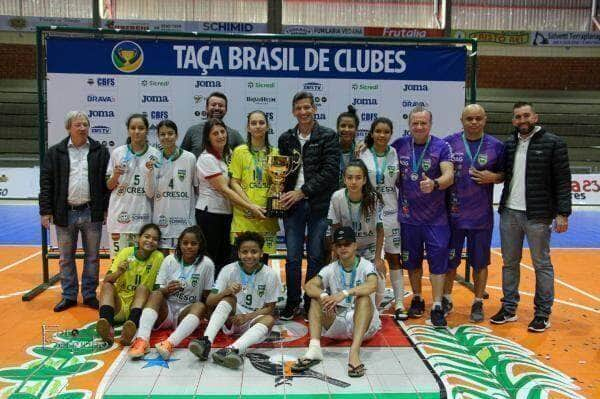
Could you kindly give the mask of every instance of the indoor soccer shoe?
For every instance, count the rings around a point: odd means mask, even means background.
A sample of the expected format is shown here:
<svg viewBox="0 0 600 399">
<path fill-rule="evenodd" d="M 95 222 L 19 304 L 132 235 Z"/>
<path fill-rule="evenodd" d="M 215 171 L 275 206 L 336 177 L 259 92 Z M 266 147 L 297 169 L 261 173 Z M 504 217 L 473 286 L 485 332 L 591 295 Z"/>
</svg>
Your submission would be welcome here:
<svg viewBox="0 0 600 399">
<path fill-rule="evenodd" d="M 130 320 L 126 320 L 122 327 L 120 342 L 122 346 L 129 346 L 134 338 L 137 331 L 137 328 L 134 322 Z"/>
<path fill-rule="evenodd" d="M 444 312 L 445 317 L 446 316 L 452 311 L 453 307 L 453 302 L 449 301 L 446 297 L 442 297 L 442 302 L 441 300 L 442 306 L 442 308 Z"/>
<path fill-rule="evenodd" d="M 174 350 L 174 346 L 173 345 L 170 341 L 166 340 L 165 340 L 155 344 L 155 347 L 160 356 L 165 360 L 168 360 L 172 354 Z"/>
<path fill-rule="evenodd" d="M 551 324 L 548 318 L 540 316 L 535 316 L 533 320 L 529 323 L 528 328 L 529 331 L 538 332 L 542 332 L 549 328 Z"/>
<path fill-rule="evenodd" d="M 472 304 L 470 316 L 470 321 L 476 323 L 482 322 L 484 320 L 483 303 L 482 301 L 476 301 Z"/>
<path fill-rule="evenodd" d="M 96 325 L 96 332 L 102 339 L 104 341 L 110 345 L 114 344 L 114 328 L 110 324 L 106 318 L 100 318 Z"/>
<path fill-rule="evenodd" d="M 187 348 L 196 356 L 197 356 L 200 361 L 204 361 L 208 360 L 208 358 L 211 348 L 211 343 L 208 337 L 204 336 L 197 339 L 192 339 Z"/>
<path fill-rule="evenodd" d="M 417 297 L 413 297 L 410 307 L 408 311 L 408 317 L 411 318 L 420 318 L 424 314 L 425 308 L 425 301 L 421 298 Z"/>
<path fill-rule="evenodd" d="M 441 306 L 435 306 L 431 311 L 430 317 L 431 323 L 434 327 L 443 327 L 447 326 L 447 322 L 446 321 L 444 312 Z"/>
<path fill-rule="evenodd" d="M 149 352 L 150 347 L 148 341 L 142 338 L 137 337 L 133 342 L 128 352 L 128 356 L 132 359 L 139 359 Z"/>
<path fill-rule="evenodd" d="M 212 356 L 215 363 L 231 369 L 237 369 L 243 364 L 243 360 L 237 349 L 233 348 L 223 348 L 212 354 Z"/>
</svg>

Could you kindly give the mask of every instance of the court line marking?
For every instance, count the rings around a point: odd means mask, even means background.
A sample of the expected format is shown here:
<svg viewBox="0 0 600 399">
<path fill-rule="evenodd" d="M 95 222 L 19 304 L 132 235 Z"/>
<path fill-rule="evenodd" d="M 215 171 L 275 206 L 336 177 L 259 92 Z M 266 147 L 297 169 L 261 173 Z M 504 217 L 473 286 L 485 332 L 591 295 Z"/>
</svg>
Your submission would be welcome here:
<svg viewBox="0 0 600 399">
<path fill-rule="evenodd" d="M 565 282 L 555 277 L 554 280 L 558 283 L 579 293 L 598 302 L 600 302 L 600 298 L 593 295 L 576 287 Z M 535 269 L 531 266 L 528 265 L 521 262 L 520 261 L 520 265 L 525 268 L 531 271 L 535 272 Z M 498 256 L 502 257 L 501 253 L 495 250 L 491 250 L 491 252 Z"/>
<path fill-rule="evenodd" d="M 600 314 L 600 310 L 599 310 L 583 305 L 558 299 L 554 299 L 554 302 L 562 304 L 569 306 L 575 307 L 580 309 L 585 310 L 599 314 Z M 519 291 L 519 294 L 530 297 L 534 297 L 535 295 L 531 293 L 522 291 Z M 487 285 L 486 288 L 490 288 L 496 290 L 502 291 L 502 287 Z"/>
<path fill-rule="evenodd" d="M 0 271 L 1 272 L 3 272 L 12 268 L 24 262 L 41 254 L 42 251 L 39 251 L 19 260 L 12 263 L 8 265 L 1 268 Z"/>
<path fill-rule="evenodd" d="M 0 295 L 0 299 L 5 299 L 17 296 L 22 295 L 30 291 L 31 290 L 23 290 L 25 291 L 21 291 L 10 293 L 11 294 Z M 49 289 L 56 289 L 60 288 L 60 285 L 53 285 L 53 286 L 46 288 Z"/>
<path fill-rule="evenodd" d="M 101 398 L 104 394 L 107 388 L 111 385 L 114 380 L 116 368 L 121 368 L 124 363 L 124 359 L 127 355 L 129 347 L 123 347 L 121 351 L 117 357 L 112 363 L 108 370 L 105 373 L 103 377 L 95 391 L 94 398 Z"/>
</svg>

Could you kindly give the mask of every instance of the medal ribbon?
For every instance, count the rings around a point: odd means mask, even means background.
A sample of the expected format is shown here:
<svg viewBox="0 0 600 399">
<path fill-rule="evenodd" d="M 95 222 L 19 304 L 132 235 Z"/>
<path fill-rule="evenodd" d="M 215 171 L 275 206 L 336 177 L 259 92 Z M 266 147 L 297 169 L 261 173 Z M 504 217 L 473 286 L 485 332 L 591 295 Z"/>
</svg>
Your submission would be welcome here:
<svg viewBox="0 0 600 399">
<path fill-rule="evenodd" d="M 182 280 L 188 281 L 190 277 L 193 273 L 195 271 L 195 267 L 194 267 L 198 259 L 197 257 L 192 264 L 187 266 L 185 266 L 183 260 L 183 256 L 180 261 L 180 267 L 181 265 L 179 279 L 184 279 Z M 187 267 L 187 271 L 186 273 L 186 269 Z"/>
<path fill-rule="evenodd" d="M 414 137 L 411 141 L 412 157 L 411 161 L 412 163 L 412 172 L 418 176 L 418 173 L 421 168 L 422 162 L 429 145 L 430 143 L 431 137 L 430 135 L 427 139 L 425 146 L 419 158 L 418 162 L 416 161 L 415 148 Z"/>
<path fill-rule="evenodd" d="M 250 152 L 252 156 L 254 167 L 254 177 L 256 182 L 263 182 L 263 169 L 264 161 L 265 157 L 261 157 L 260 155 L 263 151 L 264 150 L 260 150 L 256 152 L 255 152 L 250 149 Z"/>
<path fill-rule="evenodd" d="M 340 278 L 343 289 L 349 289 L 354 288 L 355 284 L 357 269 L 360 259 L 359 257 L 355 257 L 355 260 L 352 268 L 351 275 L 349 283 L 346 282 L 346 271 L 340 261 L 338 259 L 338 263 L 340 272 Z M 351 296 L 344 298 L 349 305 L 352 300 Z"/>
<path fill-rule="evenodd" d="M 376 171 L 376 184 L 384 184 L 385 176 L 385 172 L 387 169 L 387 155 L 391 147 L 387 146 L 383 156 L 378 155 L 376 151 L 374 150 L 374 146 L 370 146 L 370 150 L 372 154 Z M 379 158 L 383 158 L 383 160 L 380 167 Z"/>
<path fill-rule="evenodd" d="M 474 157 L 471 153 L 470 147 L 466 139 L 466 137 L 464 131 L 462 135 L 461 135 L 463 143 L 465 148 L 465 152 L 467 156 L 469 159 L 470 163 L 469 168 L 473 165 L 479 154 L 484 140 L 484 135 L 482 135 L 481 139 Z"/>
<path fill-rule="evenodd" d="M 353 209 L 356 206 L 353 206 L 353 202 L 349 199 L 348 193 L 348 189 L 345 190 L 345 195 L 349 214 L 352 226 L 355 232 L 358 232 L 360 223 L 360 214 L 362 206 L 362 200 L 358 207 L 358 212 L 356 212 L 356 216 L 355 218 L 355 213 Z"/>
<path fill-rule="evenodd" d="M 244 292 L 246 291 L 246 287 L 251 286 L 249 287 L 254 288 L 254 282 L 257 272 L 257 271 L 254 272 L 249 275 L 244 271 L 242 266 L 240 262 L 238 262 L 239 269 L 240 279 L 242 286 L 242 291 Z"/>
</svg>

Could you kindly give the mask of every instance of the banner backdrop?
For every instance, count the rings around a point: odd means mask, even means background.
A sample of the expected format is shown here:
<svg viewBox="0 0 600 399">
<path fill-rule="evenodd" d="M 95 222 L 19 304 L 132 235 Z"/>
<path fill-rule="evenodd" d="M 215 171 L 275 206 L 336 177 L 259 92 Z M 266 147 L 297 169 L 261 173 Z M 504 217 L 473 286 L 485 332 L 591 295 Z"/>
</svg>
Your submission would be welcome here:
<svg viewBox="0 0 600 399">
<path fill-rule="evenodd" d="M 247 113 L 258 108 L 267 114 L 273 131 L 269 141 L 275 144 L 280 133 L 297 124 L 291 112 L 291 100 L 296 91 L 305 90 L 314 94 L 318 110 L 316 118 L 320 124 L 333 128 L 338 114 L 351 103 L 357 108 L 360 120 L 358 139 L 362 138 L 376 117 L 386 116 L 393 120 L 395 136 L 407 134 L 407 119 L 409 111 L 416 105 L 424 105 L 433 112 L 433 134 L 444 136 L 460 129 L 459 116 L 465 101 L 466 50 L 461 47 L 380 45 L 368 43 L 348 44 L 283 41 L 237 41 L 154 39 L 121 40 L 55 37 L 49 36 L 47 42 L 48 145 L 52 145 L 64 137 L 63 119 L 68 110 L 79 109 L 88 113 L 91 123 L 91 136 L 113 148 L 126 141 L 125 119 L 133 112 L 145 112 L 151 124 L 149 139 L 153 144 L 157 142 L 155 127 L 160 120 L 168 118 L 176 122 L 182 139 L 187 128 L 203 120 L 206 96 L 215 90 L 225 93 L 229 99 L 226 123 L 244 134 Z"/>
</svg>

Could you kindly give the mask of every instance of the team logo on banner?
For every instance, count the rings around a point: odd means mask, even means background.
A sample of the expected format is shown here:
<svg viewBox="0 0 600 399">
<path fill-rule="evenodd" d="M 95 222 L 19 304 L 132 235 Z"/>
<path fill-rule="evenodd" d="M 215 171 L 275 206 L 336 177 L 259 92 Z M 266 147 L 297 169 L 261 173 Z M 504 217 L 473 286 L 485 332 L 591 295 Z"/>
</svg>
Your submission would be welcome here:
<svg viewBox="0 0 600 399">
<path fill-rule="evenodd" d="M 142 49 L 138 44 L 132 41 L 123 41 L 116 44 L 112 51 L 111 55 L 113 64 L 119 71 L 126 73 L 132 73 L 139 69 L 142 65 L 144 58 Z"/>
</svg>

